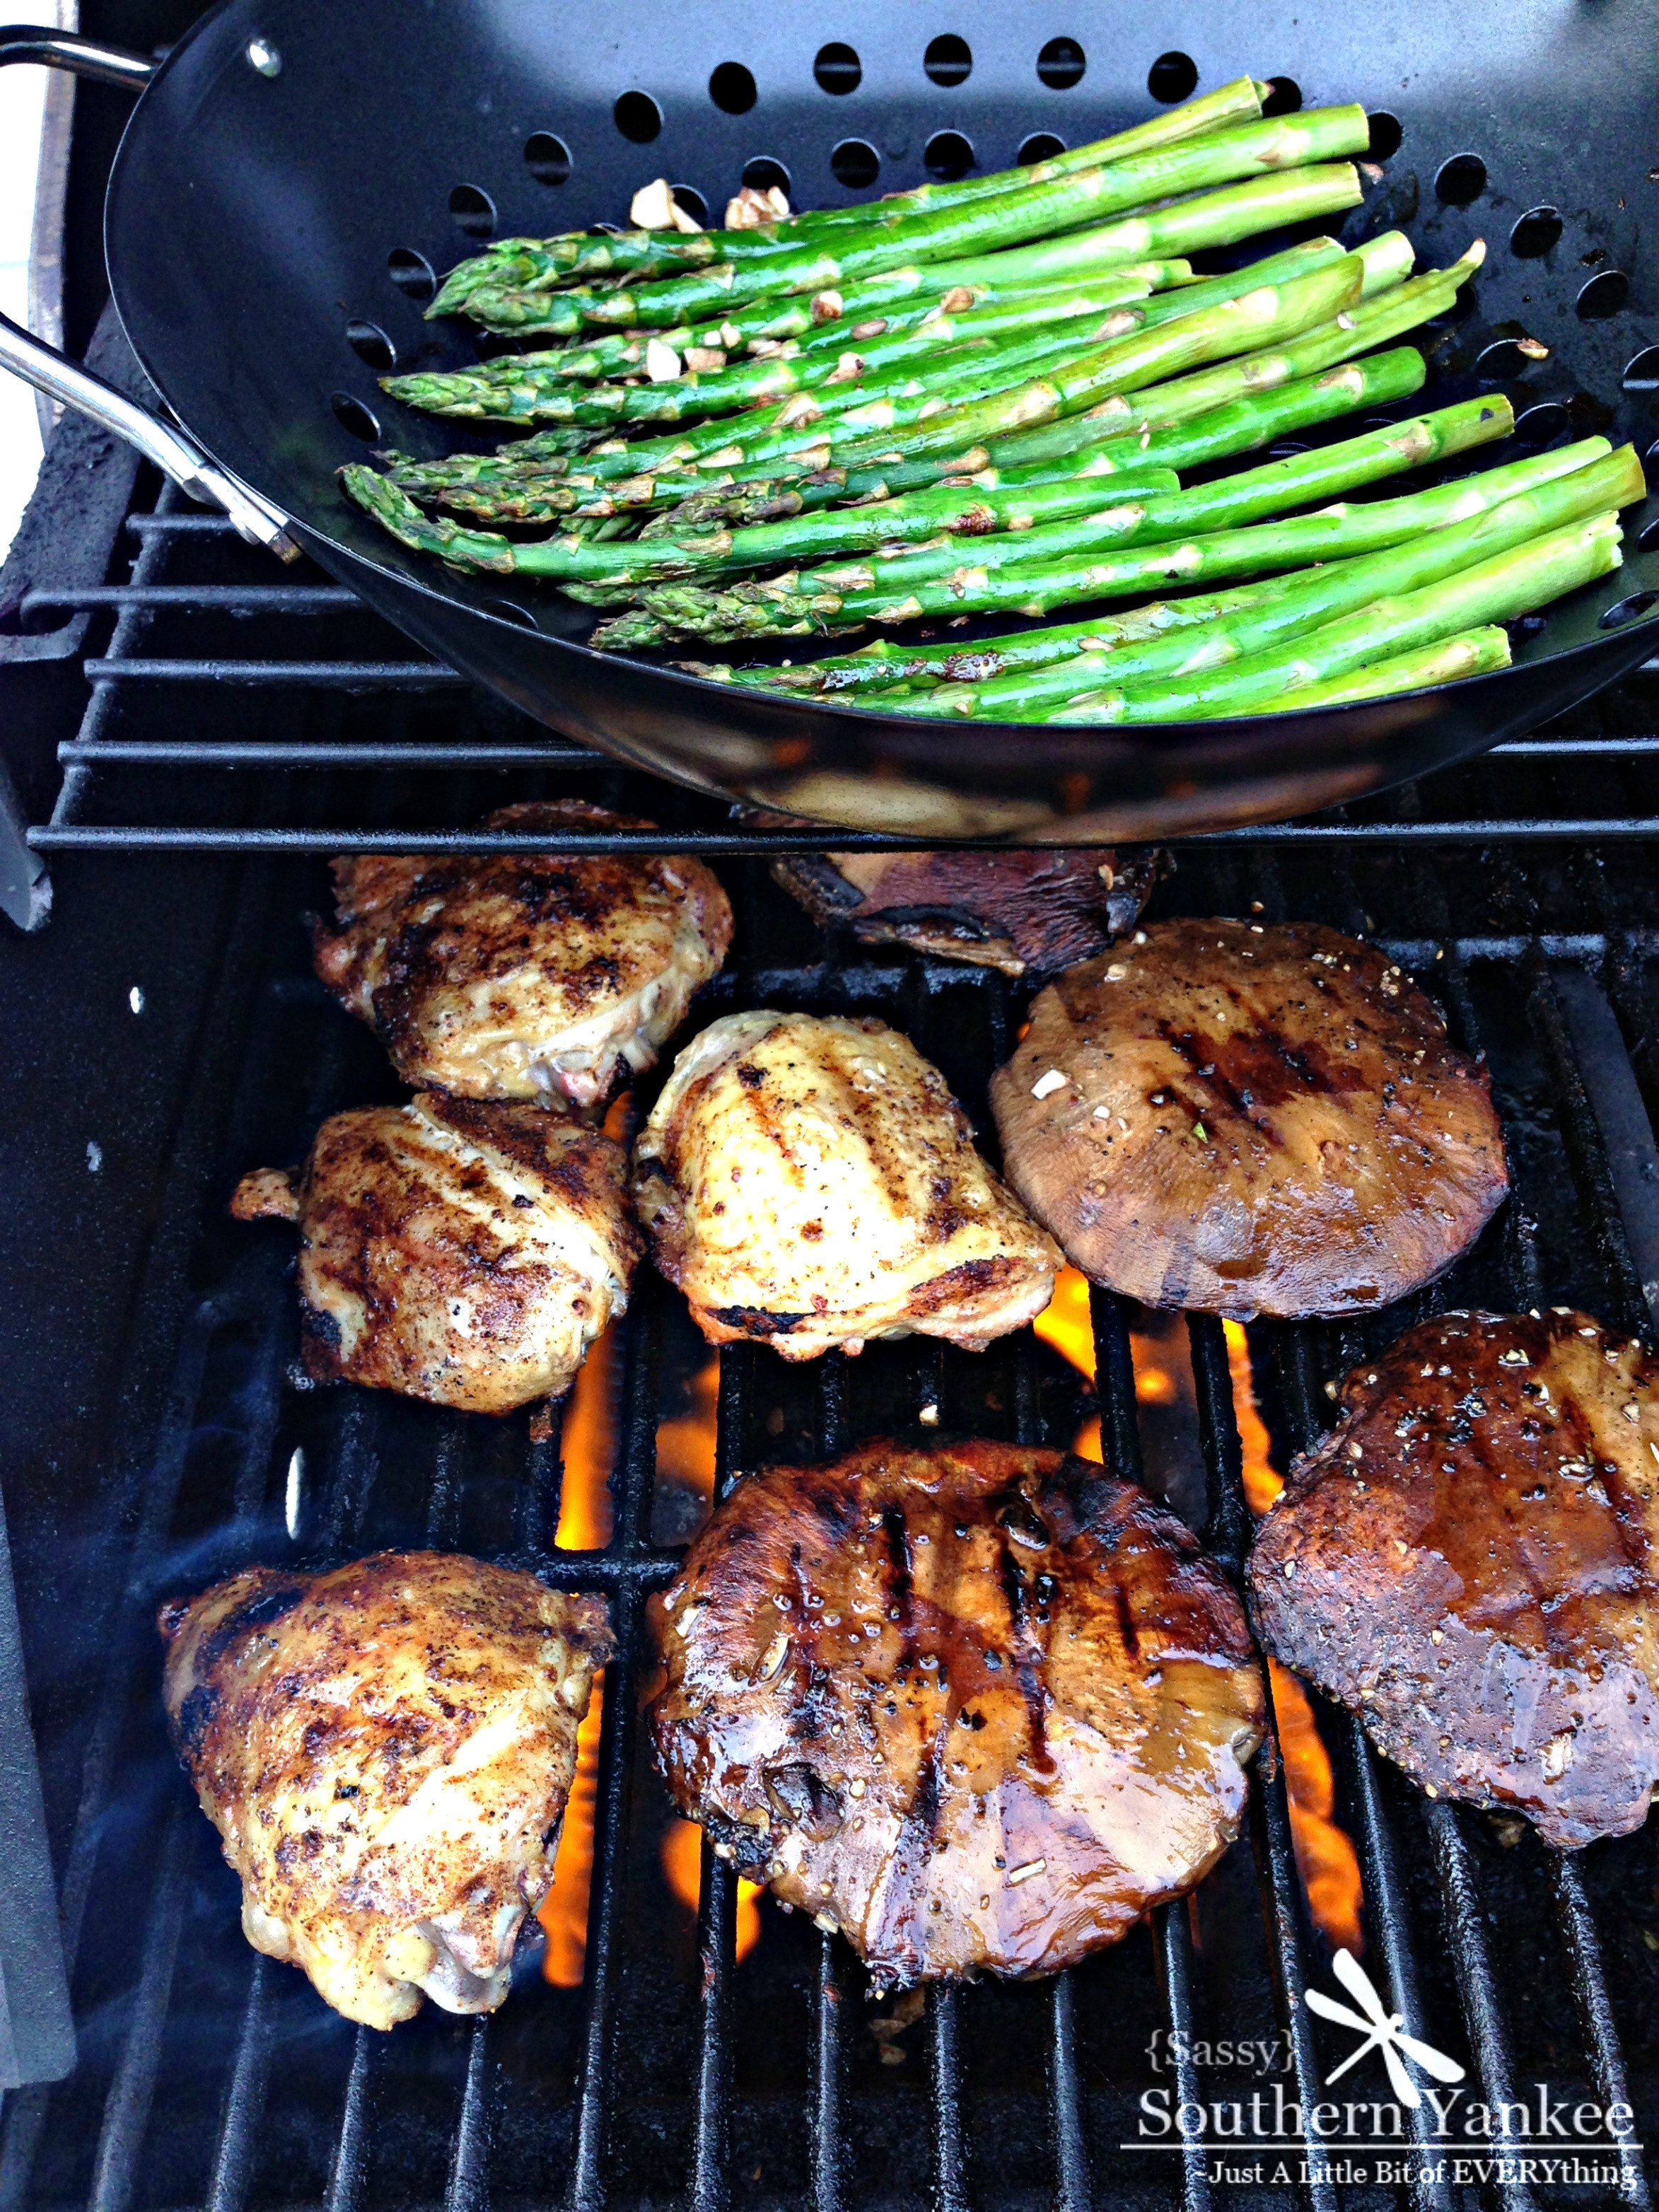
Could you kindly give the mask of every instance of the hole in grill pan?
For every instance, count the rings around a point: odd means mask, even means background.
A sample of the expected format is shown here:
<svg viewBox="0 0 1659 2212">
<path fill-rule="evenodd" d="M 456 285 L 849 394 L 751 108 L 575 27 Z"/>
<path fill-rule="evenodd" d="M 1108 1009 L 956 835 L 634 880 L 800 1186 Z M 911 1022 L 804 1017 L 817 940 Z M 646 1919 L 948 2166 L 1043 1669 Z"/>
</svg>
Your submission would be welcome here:
<svg viewBox="0 0 1659 2212">
<path fill-rule="evenodd" d="M 1646 526 L 1640 532 L 1637 542 L 1641 550 L 1647 551 L 1659 550 L 1659 518 Z"/>
<path fill-rule="evenodd" d="M 496 211 L 493 200 L 480 186 L 463 183 L 453 187 L 448 198 L 449 211 L 458 228 L 471 237 L 487 238 L 493 234 L 496 222 Z"/>
<path fill-rule="evenodd" d="M 953 181 L 965 176 L 975 166 L 975 155 L 971 142 L 963 135 L 952 130 L 936 133 L 929 138 L 924 150 L 924 165 L 930 176 L 941 181 Z"/>
<path fill-rule="evenodd" d="M 1571 427 L 1569 412 L 1565 404 L 1556 401 L 1538 402 L 1524 410 L 1517 416 L 1515 435 L 1527 443 L 1540 446 L 1564 434 Z"/>
<path fill-rule="evenodd" d="M 1370 133 L 1369 148 L 1370 157 L 1379 162 L 1387 161 L 1399 150 L 1403 137 L 1403 127 L 1398 118 L 1389 111 L 1377 111 L 1368 115 Z"/>
<path fill-rule="evenodd" d="M 1523 374 L 1531 364 L 1528 356 L 1522 351 L 1519 342 L 1512 338 L 1502 338 L 1484 348 L 1476 358 L 1475 372 L 1483 380 L 1498 382 Z"/>
<path fill-rule="evenodd" d="M 1486 188 L 1487 170 L 1481 158 L 1469 152 L 1453 156 L 1442 165 L 1435 179 L 1436 194 L 1443 203 L 1461 207 L 1472 204 Z"/>
<path fill-rule="evenodd" d="M 755 105 L 757 94 L 755 79 L 748 68 L 740 63 L 727 61 L 716 65 L 708 80 L 709 95 L 714 105 L 724 112 L 733 114 L 747 113 Z"/>
<path fill-rule="evenodd" d="M 814 59 L 813 72 L 815 80 L 822 90 L 836 96 L 848 94 L 855 90 L 861 81 L 861 63 L 856 51 L 844 44 L 833 41 L 822 47 Z"/>
<path fill-rule="evenodd" d="M 489 611 L 522 628 L 535 629 L 538 626 L 533 614 L 520 604 L 499 596 L 494 596 L 485 602 Z"/>
<path fill-rule="evenodd" d="M 933 39 L 926 50 L 923 64 L 925 72 L 932 82 L 943 87 L 951 87 L 966 81 L 971 71 L 972 56 L 968 43 L 957 35 L 946 33 Z"/>
<path fill-rule="evenodd" d="M 873 183 L 879 173 L 880 161 L 875 149 L 866 141 L 850 137 L 837 144 L 830 155 L 830 168 L 837 181 L 850 189 L 865 189 Z"/>
<path fill-rule="evenodd" d="M 392 282 L 405 296 L 419 303 L 429 302 L 437 289 L 436 276 L 429 262 L 413 248 L 393 248 L 387 257 L 387 270 Z"/>
<path fill-rule="evenodd" d="M 348 344 L 365 364 L 380 373 L 389 373 L 396 368 L 396 349 L 385 331 L 372 322 L 355 319 L 348 322 L 345 333 Z"/>
<path fill-rule="evenodd" d="M 1622 378 L 1623 387 L 1626 392 L 1639 392 L 1659 391 L 1659 345 L 1644 349 L 1632 358 L 1626 367 Z"/>
<path fill-rule="evenodd" d="M 1027 165 L 1051 159 L 1065 150 L 1066 142 L 1051 132 L 1037 132 L 1026 138 L 1018 148 L 1017 158 L 1019 164 Z"/>
<path fill-rule="evenodd" d="M 1549 252 L 1559 240 L 1563 227 L 1562 219 L 1557 209 L 1545 204 L 1527 210 L 1517 220 L 1510 233 L 1510 249 L 1520 258 L 1539 258 Z"/>
<path fill-rule="evenodd" d="M 708 227 L 709 213 L 706 198 L 695 186 L 676 183 L 671 188 L 674 202 L 693 220 L 704 228 Z"/>
<path fill-rule="evenodd" d="M 557 186 L 566 182 L 570 173 L 572 164 L 569 150 L 562 140 L 551 132 L 537 131 L 528 138 L 524 148 L 524 158 L 526 168 L 538 182 L 549 186 Z"/>
<path fill-rule="evenodd" d="M 1179 52 L 1169 52 L 1158 58 L 1148 74 L 1147 88 L 1152 98 L 1163 104 L 1170 105 L 1185 100 L 1192 94 L 1198 82 L 1198 70 L 1189 56 Z"/>
<path fill-rule="evenodd" d="M 1279 76 L 1267 80 L 1267 90 L 1261 105 L 1264 116 L 1275 116 L 1299 112 L 1303 104 L 1302 91 L 1295 80 L 1285 76 Z"/>
<path fill-rule="evenodd" d="M 762 191 L 775 188 L 781 189 L 787 195 L 792 188 L 791 174 L 787 167 L 776 158 L 768 155 L 757 155 L 746 161 L 741 173 L 741 183 L 747 187 Z"/>
<path fill-rule="evenodd" d="M 613 120 L 619 133 L 633 143 L 650 143 L 659 135 L 662 124 L 661 111 L 656 100 L 643 91 L 631 89 L 621 94 L 613 106 Z"/>
<path fill-rule="evenodd" d="M 1605 319 L 1620 313 L 1626 304 L 1630 282 L 1625 272 L 1617 269 L 1603 270 L 1589 279 L 1578 294 L 1575 309 L 1581 319 L 1589 320 Z"/>
<path fill-rule="evenodd" d="M 380 427 L 377 417 L 368 406 L 351 394 L 343 392 L 336 392 L 331 395 L 329 404 L 336 421 L 353 436 L 368 443 L 375 442 L 380 437 Z"/>
<path fill-rule="evenodd" d="M 1037 58 L 1036 72 L 1041 82 L 1052 89 L 1069 88 L 1080 82 L 1085 72 L 1086 63 L 1084 50 L 1074 40 L 1060 37 L 1048 40 L 1041 49 Z"/>
<path fill-rule="evenodd" d="M 1644 615 L 1659 604 L 1659 592 L 1644 591 L 1629 595 L 1601 615 L 1599 625 L 1604 630 L 1620 628 Z"/>
</svg>

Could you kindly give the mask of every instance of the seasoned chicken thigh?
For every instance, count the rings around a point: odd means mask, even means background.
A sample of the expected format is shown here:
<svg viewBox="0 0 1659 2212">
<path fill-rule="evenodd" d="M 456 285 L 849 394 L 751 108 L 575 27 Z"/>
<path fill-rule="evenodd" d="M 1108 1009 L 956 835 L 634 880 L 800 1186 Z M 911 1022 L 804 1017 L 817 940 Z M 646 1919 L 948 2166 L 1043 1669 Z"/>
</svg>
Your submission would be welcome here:
<svg viewBox="0 0 1659 2212">
<path fill-rule="evenodd" d="M 976 1442 L 923 1452 L 875 1443 L 826 1468 L 775 1468 L 747 1478 L 715 1511 L 653 1612 L 663 1669 L 648 1719 L 674 1800 L 748 1875 L 846 1934 L 881 1984 L 969 1972 L 1050 1973 L 1120 1936 L 1152 1905 L 1196 1882 L 1236 1835 L 1264 1721 L 1264 1690 L 1239 1600 L 1180 1522 L 1099 1465 L 1035 1448 Z"/>
<path fill-rule="evenodd" d="M 1048 1304 L 1062 1256 L 975 1152 L 968 1123 L 939 1073 L 906 1038 L 878 1021 L 757 1011 L 722 1017 L 683 1051 L 636 1145 L 634 1194 L 662 1271 L 684 1291 L 708 1340 L 765 1340 L 787 1359 L 810 1359 L 835 1346 L 858 1353 L 866 1340 L 924 1333 L 973 1350 L 1031 1320 Z"/>
<path fill-rule="evenodd" d="M 513 1951 L 522 1923 L 546 1893 L 594 1672 L 611 1650 L 603 1601 L 552 1592 L 530 1576 L 465 1558 L 385 1553 L 314 1577 L 253 1566 L 194 1599 L 164 1605 L 158 1623 L 167 1646 L 163 1694 L 176 1746 L 243 1887 L 243 1929 L 255 1949 L 302 1967 L 326 2002 L 350 2019 L 385 2029 L 418 2010 L 423 1992 L 453 2013 L 490 2011 L 507 1995 Z"/>
<path fill-rule="evenodd" d="M 240 1219 L 272 1214 L 300 1222 L 302 1352 L 307 1372 L 319 1381 L 348 1380 L 474 1412 L 499 1413 L 567 1389 L 593 1339 L 623 1310 L 642 1244 L 626 1208 L 624 1152 L 604 1134 L 526 1106 L 486 1106 L 427 1092 L 405 1105 L 346 1111 L 323 1123 L 301 1177 L 263 1169 L 242 1178 L 231 1205 Z"/>
<path fill-rule="evenodd" d="M 338 926 L 313 926 L 317 973 L 349 1009 L 374 1028 L 405 1082 L 471 1097 L 568 1102 L 584 1107 L 601 1102 L 627 1071 L 649 1068 L 699 988 L 718 971 L 732 937 L 731 909 L 720 884 L 702 865 L 681 856 L 561 856 L 556 849 L 533 854 L 348 857 L 334 863 Z M 573 801 L 512 805 L 488 817 L 482 826 L 556 837 L 562 830 L 651 828 L 651 823 Z"/>
</svg>

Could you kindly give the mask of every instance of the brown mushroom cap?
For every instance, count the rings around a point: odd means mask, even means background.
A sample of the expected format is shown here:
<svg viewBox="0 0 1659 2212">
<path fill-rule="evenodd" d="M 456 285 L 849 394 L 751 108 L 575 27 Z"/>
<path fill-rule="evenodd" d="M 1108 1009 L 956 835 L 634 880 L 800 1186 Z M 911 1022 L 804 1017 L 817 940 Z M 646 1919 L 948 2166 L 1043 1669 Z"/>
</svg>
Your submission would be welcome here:
<svg viewBox="0 0 1659 2212">
<path fill-rule="evenodd" d="M 1090 1278 L 1154 1306 L 1289 1317 L 1373 1310 L 1431 1281 L 1473 1241 L 1509 1188 L 1502 1137 L 1484 1067 L 1449 1044 L 1439 1010 L 1378 950 L 1316 925 L 1259 926 L 1216 919 L 1164 921 L 1060 976 L 1036 998 L 1026 1037 L 990 1086 L 1010 1182 Z"/>
<path fill-rule="evenodd" d="M 1285 1495 L 1263 1522 L 1248 1569 L 1252 1613 L 1266 1648 L 1358 1712 L 1378 1747 L 1433 1793 L 1525 1812 L 1548 1842 L 1567 1849 L 1641 1826 L 1659 1770 L 1659 1591 L 1651 1562 L 1659 1510 L 1659 1363 L 1638 1343 L 1620 1341 L 1584 1313 L 1557 1309 L 1539 1316 L 1449 1313 L 1417 1326 L 1343 1383 L 1341 1423 L 1291 1471 Z"/>
</svg>

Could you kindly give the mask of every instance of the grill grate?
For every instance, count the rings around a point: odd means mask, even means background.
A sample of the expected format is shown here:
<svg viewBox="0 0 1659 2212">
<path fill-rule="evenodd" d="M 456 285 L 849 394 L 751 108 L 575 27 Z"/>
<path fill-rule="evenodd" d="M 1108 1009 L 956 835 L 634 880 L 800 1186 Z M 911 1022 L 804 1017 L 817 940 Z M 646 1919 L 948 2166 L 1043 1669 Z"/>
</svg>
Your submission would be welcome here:
<svg viewBox="0 0 1659 2212">
<path fill-rule="evenodd" d="M 500 717 L 511 736 L 459 743 L 424 734 L 398 740 L 245 735 L 235 692 L 301 695 L 295 714 L 313 722 L 325 714 L 328 698 L 471 698 L 465 680 L 436 660 L 405 658 L 408 644 L 338 586 L 274 577 L 268 557 L 240 545 L 227 521 L 181 509 L 178 494 L 165 486 L 155 512 L 129 518 L 137 551 L 125 580 L 63 587 L 46 578 L 21 592 L 15 617 L 23 629 L 108 623 L 106 647 L 82 663 L 92 694 L 79 732 L 58 749 L 63 779 L 47 819 L 15 828 L 39 869 L 42 856 L 77 850 L 297 851 L 521 849 L 508 835 L 459 828 L 443 812 L 417 827 L 380 819 L 344 783 L 366 774 L 551 769 L 593 775 L 608 766 L 600 754 L 556 741 L 520 716 Z M 1638 840 L 1659 836 L 1658 743 L 1639 676 L 1623 688 L 1638 700 L 1638 726 L 1603 727 L 1591 709 L 1567 729 L 1498 746 L 1480 769 L 1294 823 L 1255 825 L 1184 840 L 1187 846 L 1448 845 Z M 823 835 L 745 827 L 714 803 L 679 799 L 674 845 L 711 856 L 822 850 Z M 297 795 L 253 785 L 251 771 L 291 778 L 307 773 L 324 819 L 295 819 Z M 660 849 L 653 833 L 592 833 L 569 841 L 573 849 Z M 259 657 L 225 647 L 223 629 L 259 620 L 276 650 Z M 920 840 L 844 831 L 834 838 L 840 849 L 901 849 Z M 1560 762 L 1579 770 L 1573 785 L 1516 777 L 1516 767 Z M 1585 812 L 1583 769 L 1594 763 L 1605 811 Z M 204 732 L 179 735 L 173 726 L 183 710 Z M 199 650 L 204 629 L 214 634 L 216 649 Z M 238 734 L 205 734 L 216 724 Z"/>
<path fill-rule="evenodd" d="M 431 833 L 511 797 L 568 791 L 672 818 L 674 847 L 750 856 L 816 842 L 724 828 L 716 811 L 535 733 L 430 664 L 386 660 L 395 637 L 331 586 L 279 585 L 211 519 L 172 511 L 131 518 L 137 553 L 127 581 L 24 602 L 107 623 L 52 820 L 30 833 L 35 851 L 162 844 L 252 853 L 200 1103 L 138 1310 L 188 1307 L 177 1345 L 135 1344 L 128 1402 L 146 1361 L 172 1363 L 162 1418 L 131 1424 L 119 1599 L 96 1679 L 60 1684 L 49 1650 L 29 1653 L 46 1753 L 81 1776 L 59 1893 L 82 2048 L 73 2076 L 9 2098 L 0 2136 L 0 2205 L 276 2207 L 612 2205 L 1020 2206 L 1304 2204 L 1316 2212 L 1371 2200 L 1322 2178 L 1264 2191 L 1212 2182 L 1202 2148 L 1129 2152 L 1152 2031 L 1182 2102 L 1230 2094 L 1233 2078 L 1193 2055 L 1204 2036 L 1286 2034 L 1285 2095 L 1310 2106 L 1333 2058 L 1299 1995 L 1329 1964 L 1297 1875 L 1284 1771 L 1261 1760 L 1246 1836 L 1199 1893 L 1122 1945 L 1048 1984 L 933 1992 L 898 2067 L 874 2063 L 861 1972 L 836 1940 L 768 1911 L 761 1949 L 737 1966 L 738 1885 L 704 1848 L 696 1929 L 672 1918 L 650 1862 L 661 1793 L 644 1771 L 637 1714 L 642 1604 L 678 1557 L 664 1530 L 658 1428 L 699 1359 L 677 1301 L 647 1270 L 619 1340 L 611 1539 L 600 1550 L 557 1550 L 562 1439 L 343 1390 L 301 1395 L 284 1383 L 295 1332 L 282 1237 L 221 1225 L 223 1195 L 241 1167 L 297 1156 L 325 1112 L 392 1092 L 380 1054 L 305 974 L 296 916 L 323 893 L 307 852 L 489 841 Z M 231 1879 L 161 1738 L 154 1603 L 254 1558 L 323 1558 L 423 1541 L 506 1558 L 612 1600 L 621 1644 L 604 1697 L 585 1984 L 568 1992 L 527 1978 L 500 2015 L 475 2024 L 428 2012 L 387 2039 L 336 2021 L 301 1984 L 243 1945 Z M 1659 826 L 1646 687 L 1634 679 L 1591 725 L 1504 748 L 1507 758 L 1316 823 L 1188 842 L 1159 907 L 1322 920 L 1377 938 L 1446 1002 L 1461 1042 L 1489 1051 L 1516 1168 L 1517 1198 L 1443 1285 L 1365 1328 L 1253 1327 L 1253 1372 L 1279 1460 L 1323 1425 L 1323 1382 L 1436 1304 L 1582 1302 L 1626 1330 L 1659 1324 L 1659 1172 L 1648 1103 L 1659 1098 L 1659 949 L 1645 838 Z M 1344 1716 L 1317 1709 L 1363 1873 L 1370 1967 L 1405 2025 L 1465 2057 L 1487 2102 L 1518 2104 L 1543 2066 L 1599 2099 L 1659 2111 L 1658 1865 L 1648 1832 L 1568 1859 L 1413 1793 Z M 1028 1333 L 978 1358 L 912 1343 L 794 1371 L 752 1346 L 720 1356 L 715 1488 L 763 1457 L 828 1454 L 938 1404 L 945 1427 L 1066 1443 L 1089 1407 L 1075 1376 Z M 699 1015 L 745 1004 L 884 1013 L 940 1063 L 982 1130 L 984 1079 L 1012 1044 L 1018 995 L 995 973 L 868 951 L 812 930 L 750 857 L 729 870 L 740 939 Z M 1184 1324 L 1208 1543 L 1235 1572 L 1249 1540 L 1234 1382 L 1221 1325 L 1200 1316 Z M 1170 1471 L 1136 1402 L 1138 1316 L 1099 1291 L 1091 1304 L 1105 1455 L 1157 1486 Z M 1406 2192 L 1425 2212 L 1449 2212 L 1472 2192 L 1431 2179 Z M 1528 2212 L 1536 2193 L 1501 2178 L 1483 2192 L 1505 2212 Z M 1638 2154 L 1629 2153 L 1614 2195 L 1648 2206 Z M 285 1524 L 295 1453 L 301 1455 L 296 1537 Z M 1474 848 L 1443 872 L 1435 842 Z"/>
<path fill-rule="evenodd" d="M 342 2212 L 390 2203 L 642 2203 L 878 2205 L 1167 2203 L 1177 2166 L 1187 2212 L 1243 2199 L 1209 2181 L 1204 2153 L 1125 2154 L 1146 2021 L 1183 2034 L 1287 2032 L 1286 2096 L 1315 2104 L 1331 2056 L 1297 1995 L 1325 1966 L 1297 1873 L 1284 1775 L 1260 1765 L 1248 1838 L 1189 1906 L 1164 1908 L 1152 1932 L 1042 1987 L 933 1992 L 903 2082 L 893 2090 L 864 2063 L 862 1974 L 835 1940 L 771 1913 L 756 1962 L 735 1968 L 736 1881 L 705 1850 L 696 1934 L 674 1975 L 640 1954 L 641 1842 L 654 1814 L 636 1717 L 642 1603 L 678 1555 L 657 1535 L 656 1431 L 687 1350 L 677 1302 L 647 1272 L 622 1335 L 611 1540 L 593 1552 L 556 1551 L 561 1441 L 345 1390 L 299 1395 L 283 1384 L 295 1331 L 281 1237 L 204 1229 L 218 1273 L 185 1330 L 162 1431 L 134 1443 L 141 1510 L 64 1889 L 83 2056 L 74 2077 L 13 2100 L 0 2164 L 6 2201 L 126 2211 L 201 2197 L 218 2211 L 315 2198 Z M 576 1996 L 526 1988 L 492 2021 L 423 2017 L 387 2039 L 342 2028 L 293 1977 L 257 1960 L 235 1930 L 234 1886 L 158 1737 L 153 1603 L 252 1557 L 343 1556 L 373 1544 L 427 1541 L 489 1553 L 611 1597 L 621 1649 L 605 1684 L 586 1985 Z M 1565 1860 L 1528 1842 L 1504 1854 L 1473 1815 L 1416 1799 L 1342 1717 L 1321 1709 L 1363 1869 L 1371 1970 L 1408 2027 L 1467 2056 L 1490 2104 L 1528 2098 L 1535 2045 L 1514 2008 L 1517 1942 L 1570 1981 L 1582 2040 L 1556 2063 L 1605 2101 L 1631 2094 L 1601 1945 L 1609 1897 L 1647 1893 L 1656 1870 L 1645 1835 Z M 1592 1039 L 1659 986 L 1650 955 L 1622 939 L 1595 940 L 1613 988 L 1522 934 L 1449 940 L 1434 976 L 1465 1043 L 1489 1047 L 1516 1151 L 1521 1196 L 1436 1300 L 1583 1297 L 1623 1328 L 1650 1324 L 1628 1228 L 1653 1201 L 1605 1142 Z M 798 1371 L 749 1346 L 720 1358 L 717 1488 L 769 1450 L 831 1451 L 936 1401 L 948 1426 L 1060 1441 L 1084 1408 L 1030 1333 L 976 1360 L 931 1345 L 890 1346 Z M 732 885 L 746 939 L 709 1000 L 887 1012 L 945 1065 L 973 1111 L 1018 1011 L 1004 978 L 922 960 L 778 957 L 807 933 L 751 866 Z M 217 1158 L 224 1170 L 297 1152 L 321 1113 L 388 1086 L 374 1048 L 300 971 L 291 929 L 269 974 L 227 986 L 263 992 L 255 1037 Z M 1281 1442 L 1307 1443 L 1322 1425 L 1323 1380 L 1429 1304 L 1359 1330 L 1264 1326 L 1251 1332 L 1261 1393 Z M 1235 1570 L 1248 1538 L 1238 1429 L 1221 1325 L 1200 1316 L 1186 1324 L 1213 1548 Z M 1107 1453 L 1128 1473 L 1143 1472 L 1131 1311 L 1097 1290 L 1091 1306 Z M 283 1529 L 284 1473 L 297 1446 L 307 1467 L 297 1543 Z M 1225 2093 L 1190 2055 L 1168 2077 L 1182 2100 Z M 280 2155 L 301 2129 L 325 2129 L 331 2148 L 286 2172 Z M 1336 2212 L 1339 2188 L 1319 2179 L 1279 2197 Z M 757 2054 L 755 2006 L 771 2009 L 782 2059 Z M 1177 877 L 1182 907 L 1204 911 L 1214 881 Z M 1619 2191 L 1633 2207 L 1649 2202 L 1633 2152 Z M 1007 2033 L 1006 2090 L 987 2066 L 988 2039 Z M 1247 1934 L 1255 1881 L 1267 1936 L 1258 1957 Z M 1633 2094 L 1650 2094 L 1656 2054 L 1644 2039 Z M 1535 2201 L 1518 2181 L 1492 2192 L 1506 2212 Z M 1449 2209 L 1461 2192 L 1430 2182 L 1413 2201 Z M 302 887 L 288 863 L 277 908 L 296 913 Z M 673 2033 L 643 2026 L 661 1999 Z"/>
</svg>

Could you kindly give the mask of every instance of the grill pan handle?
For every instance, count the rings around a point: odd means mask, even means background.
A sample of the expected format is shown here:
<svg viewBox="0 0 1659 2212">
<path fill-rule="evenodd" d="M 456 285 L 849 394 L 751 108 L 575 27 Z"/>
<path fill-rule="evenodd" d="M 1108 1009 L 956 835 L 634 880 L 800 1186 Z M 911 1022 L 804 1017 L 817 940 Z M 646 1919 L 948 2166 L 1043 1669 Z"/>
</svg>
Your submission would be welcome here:
<svg viewBox="0 0 1659 2212">
<path fill-rule="evenodd" d="M 0 313 L 0 366 L 118 436 L 149 459 L 191 498 L 221 508 L 243 538 L 264 546 L 287 562 L 297 557 L 301 548 L 288 533 L 286 516 L 214 462 L 189 437 Z M 42 64 L 138 92 L 149 82 L 156 64 L 143 55 L 43 26 L 0 27 L 0 67 L 25 63 Z"/>
</svg>

